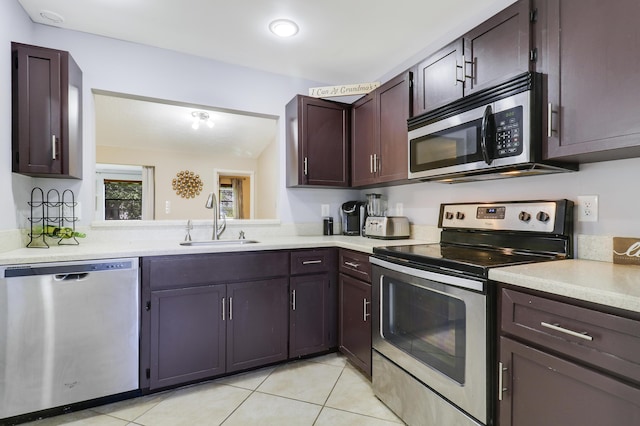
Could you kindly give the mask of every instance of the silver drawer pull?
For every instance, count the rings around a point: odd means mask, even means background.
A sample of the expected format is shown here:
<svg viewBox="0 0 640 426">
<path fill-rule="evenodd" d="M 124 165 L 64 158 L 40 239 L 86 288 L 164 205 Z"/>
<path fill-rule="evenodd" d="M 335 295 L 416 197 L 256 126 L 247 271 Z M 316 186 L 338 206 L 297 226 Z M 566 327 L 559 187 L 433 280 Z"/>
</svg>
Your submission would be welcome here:
<svg viewBox="0 0 640 426">
<path fill-rule="evenodd" d="M 350 267 L 358 269 L 359 265 L 358 263 L 350 262 L 344 262 L 345 265 Z"/>
<path fill-rule="evenodd" d="M 547 328 L 560 332 L 589 341 L 593 341 L 593 337 L 589 335 L 585 332 L 578 332 L 567 329 L 559 326 L 559 324 L 550 324 L 545 322 L 541 322 L 540 325 Z"/>
<path fill-rule="evenodd" d="M 322 260 L 310 260 L 306 261 L 303 261 L 302 264 L 305 265 L 314 264 L 318 264 L 322 263 Z"/>
</svg>

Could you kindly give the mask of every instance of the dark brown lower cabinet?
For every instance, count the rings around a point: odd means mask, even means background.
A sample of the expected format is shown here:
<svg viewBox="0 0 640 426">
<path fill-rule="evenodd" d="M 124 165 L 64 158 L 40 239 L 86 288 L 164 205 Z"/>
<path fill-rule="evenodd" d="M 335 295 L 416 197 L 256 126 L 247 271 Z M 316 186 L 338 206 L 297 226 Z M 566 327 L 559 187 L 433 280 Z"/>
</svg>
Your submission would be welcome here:
<svg viewBox="0 0 640 426">
<path fill-rule="evenodd" d="M 227 285 L 227 294 L 229 310 L 226 320 L 227 334 L 227 365 L 226 372 L 231 372 L 267 364 L 287 359 L 287 328 L 288 324 L 287 305 L 288 283 L 286 277 L 267 280 Z"/>
<path fill-rule="evenodd" d="M 370 314 L 371 284 L 340 273 L 339 280 L 339 299 L 340 313 L 339 318 L 340 338 L 339 349 L 355 365 L 371 377 L 371 319 Z"/>
<path fill-rule="evenodd" d="M 222 308 L 226 290 L 224 284 L 207 286 L 151 292 L 151 348 L 150 388 L 154 389 L 192 381 L 225 373 L 225 323 L 222 317 Z"/>
<path fill-rule="evenodd" d="M 502 364 L 502 388 L 500 406 L 500 426 L 577 425 L 585 426 L 620 425 L 640 425 L 640 389 L 592 369 L 588 368 L 502 336 L 500 342 L 500 357 Z"/>
<path fill-rule="evenodd" d="M 287 359 L 287 293 L 288 283 L 286 277 L 267 280 L 158 291 L 151 291 L 151 352 L 150 389 L 160 388 L 259 366 Z"/>
<path fill-rule="evenodd" d="M 290 326 L 289 330 L 290 340 L 289 357 L 297 357 L 330 349 L 330 341 L 335 332 L 331 328 L 329 304 L 330 284 L 329 273 L 291 277 L 290 282 Z"/>
</svg>

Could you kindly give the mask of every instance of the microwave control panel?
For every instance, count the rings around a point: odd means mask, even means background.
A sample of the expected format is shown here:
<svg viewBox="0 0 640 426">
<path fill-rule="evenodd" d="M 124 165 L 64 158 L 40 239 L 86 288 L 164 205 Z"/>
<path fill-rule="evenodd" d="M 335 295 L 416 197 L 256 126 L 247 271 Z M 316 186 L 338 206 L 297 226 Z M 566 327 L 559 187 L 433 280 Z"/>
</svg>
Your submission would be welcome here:
<svg viewBox="0 0 640 426">
<path fill-rule="evenodd" d="M 496 126 L 495 137 L 495 154 L 496 158 L 515 156 L 520 155 L 523 150 L 522 142 L 523 128 L 523 109 L 521 105 L 507 110 L 494 113 L 493 117 Z"/>
</svg>

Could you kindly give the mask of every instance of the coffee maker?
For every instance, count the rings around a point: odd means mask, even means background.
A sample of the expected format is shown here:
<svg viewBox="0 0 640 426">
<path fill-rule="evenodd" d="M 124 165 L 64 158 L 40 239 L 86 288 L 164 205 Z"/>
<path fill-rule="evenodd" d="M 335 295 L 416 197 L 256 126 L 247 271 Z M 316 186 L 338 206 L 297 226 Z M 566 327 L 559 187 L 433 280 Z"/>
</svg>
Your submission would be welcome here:
<svg viewBox="0 0 640 426">
<path fill-rule="evenodd" d="M 342 204 L 340 211 L 342 224 L 342 235 L 360 235 L 364 219 L 364 203 L 360 201 L 349 201 Z"/>
</svg>

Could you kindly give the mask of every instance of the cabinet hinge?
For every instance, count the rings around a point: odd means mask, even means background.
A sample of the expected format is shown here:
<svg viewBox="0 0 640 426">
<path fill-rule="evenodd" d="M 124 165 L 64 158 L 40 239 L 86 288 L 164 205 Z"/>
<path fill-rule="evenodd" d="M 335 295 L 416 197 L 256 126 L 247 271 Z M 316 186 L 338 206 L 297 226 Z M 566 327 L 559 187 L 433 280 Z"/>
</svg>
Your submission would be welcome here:
<svg viewBox="0 0 640 426">
<path fill-rule="evenodd" d="M 533 48 L 535 49 L 530 50 L 530 61 L 534 62 L 537 61 L 537 48 Z"/>
<path fill-rule="evenodd" d="M 146 374 L 146 378 L 149 379 L 150 379 L 150 368 L 147 368 L 145 372 Z"/>
<path fill-rule="evenodd" d="M 145 305 L 145 309 L 146 311 L 150 311 L 151 309 L 151 302 L 149 301 L 147 301 Z"/>
<path fill-rule="evenodd" d="M 530 11 L 530 22 L 534 23 L 537 22 L 538 12 L 537 8 Z"/>
</svg>

